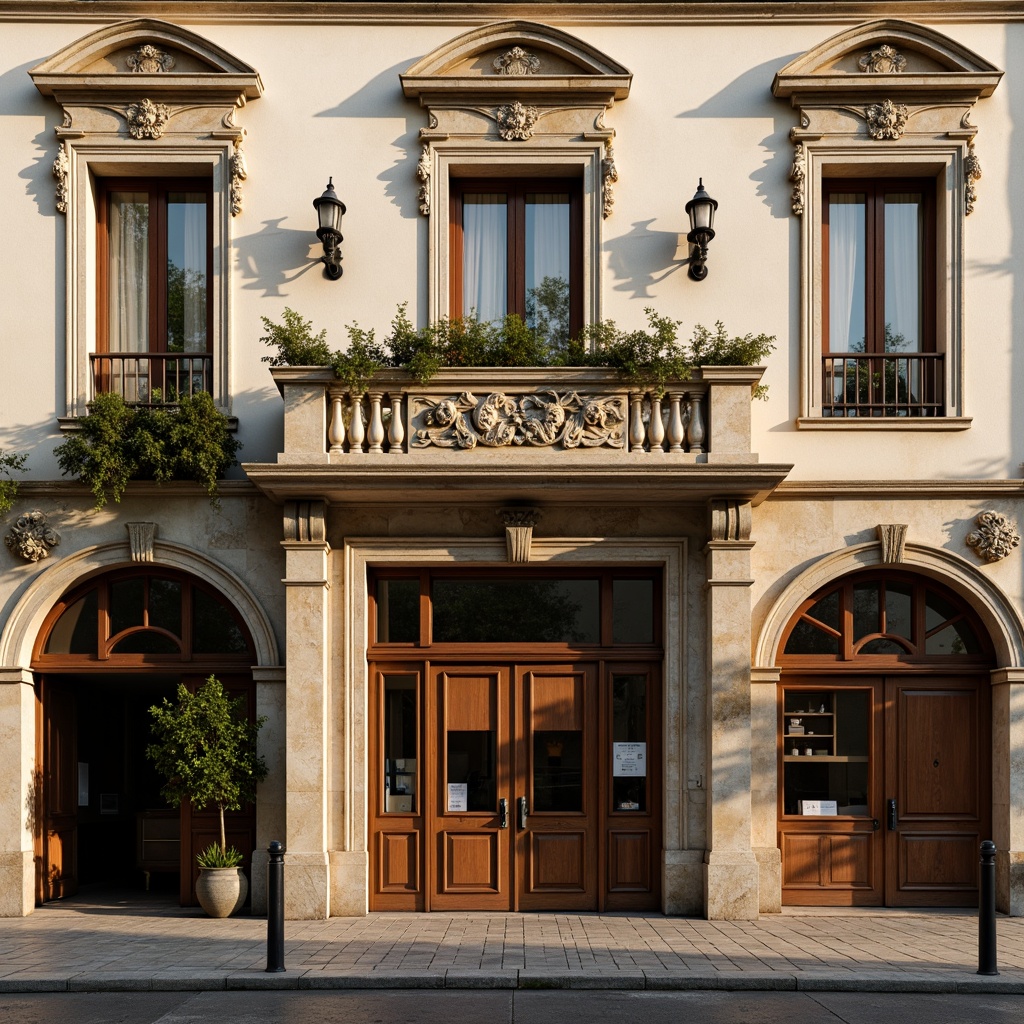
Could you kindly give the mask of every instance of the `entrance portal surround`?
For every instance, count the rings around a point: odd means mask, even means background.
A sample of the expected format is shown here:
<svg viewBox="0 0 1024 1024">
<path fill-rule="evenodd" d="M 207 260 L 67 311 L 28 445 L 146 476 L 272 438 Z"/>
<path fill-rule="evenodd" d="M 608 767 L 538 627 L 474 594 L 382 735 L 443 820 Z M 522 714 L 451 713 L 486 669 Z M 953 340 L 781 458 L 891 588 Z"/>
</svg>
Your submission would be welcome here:
<svg viewBox="0 0 1024 1024">
<path fill-rule="evenodd" d="M 937 581 L 970 602 L 992 640 L 997 667 L 991 671 L 992 695 L 992 837 L 997 847 L 997 909 L 1013 916 L 1024 916 L 1024 821 L 1012 814 L 1012 794 L 1024 793 L 1024 764 L 1010 752 L 1024 748 L 1024 624 L 1010 600 L 978 567 L 950 551 L 908 542 L 899 568 Z M 761 868 L 761 911 L 777 910 L 781 904 L 781 870 L 776 835 L 777 777 L 776 748 L 777 711 L 776 688 L 783 672 L 776 664 L 787 626 L 802 602 L 831 582 L 858 570 L 886 565 L 879 542 L 851 546 L 818 559 L 791 580 L 766 609 L 754 648 L 751 682 L 755 777 L 752 785 L 759 799 L 754 814 L 754 842 Z"/>
<path fill-rule="evenodd" d="M 287 505 L 285 523 L 288 564 L 288 821 L 287 844 L 289 864 L 301 864 L 299 885 L 290 877 L 286 915 L 298 919 L 367 914 L 370 864 L 368 750 L 369 709 L 367 572 L 369 567 L 414 566 L 509 567 L 505 539 L 408 538 L 350 537 L 337 557 L 332 557 L 314 502 Z M 664 582 L 663 782 L 664 788 L 662 871 L 663 908 L 670 913 L 699 911 L 692 894 L 701 892 L 704 853 L 702 836 L 695 836 L 689 823 L 704 816 L 688 814 L 689 790 L 685 765 L 703 763 L 703 729 L 685 727 L 687 544 L 682 538 L 533 538 L 531 565 L 660 566 Z M 314 641 L 323 628 L 329 633 L 322 658 Z"/>
<path fill-rule="evenodd" d="M 35 902 L 34 835 L 39 797 L 40 773 L 36 763 L 34 674 L 30 668 L 34 646 L 47 614 L 70 588 L 103 572 L 134 565 L 128 540 L 90 547 L 60 559 L 33 578 L 12 609 L 0 633 L 0 917 L 23 916 L 32 912 Z M 257 660 L 252 672 L 257 685 L 257 713 L 275 715 L 283 673 L 279 664 L 277 642 L 269 619 L 253 592 L 234 572 L 203 553 L 180 544 L 155 539 L 151 565 L 179 570 L 200 579 L 221 593 L 243 619 L 255 646 Z M 258 811 L 257 853 L 268 845 L 270 832 L 280 832 L 282 826 Z M 282 785 L 284 751 L 270 748 L 263 742 L 272 768 L 267 785 Z M 265 878 L 266 853 L 261 861 L 254 857 L 253 880 Z M 264 885 L 253 885 L 253 908 L 265 902 Z M 266 807 L 280 806 L 282 800 L 267 792 Z"/>
</svg>

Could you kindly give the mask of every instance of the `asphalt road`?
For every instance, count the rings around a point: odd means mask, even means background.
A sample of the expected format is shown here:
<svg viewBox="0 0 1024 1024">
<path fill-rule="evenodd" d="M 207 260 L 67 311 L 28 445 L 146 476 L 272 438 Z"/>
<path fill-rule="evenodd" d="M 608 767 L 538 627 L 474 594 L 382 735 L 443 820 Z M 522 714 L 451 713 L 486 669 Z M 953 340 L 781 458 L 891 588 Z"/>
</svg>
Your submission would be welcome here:
<svg viewBox="0 0 1024 1024">
<path fill-rule="evenodd" d="M 1024 995 L 956 995 L 865 993 L 714 992 L 482 991 L 373 991 L 311 992 L 93 993 L 0 995 L 0 1021 L 6 1024 L 194 1024 L 213 1020 L 220 1024 L 277 1024 L 281 1022 L 360 1024 L 563 1024 L 675 1024 L 695 1020 L 703 1024 L 879 1024 L 890 1021 L 911 1024 L 1019 1024 L 1024 1018 Z"/>
</svg>

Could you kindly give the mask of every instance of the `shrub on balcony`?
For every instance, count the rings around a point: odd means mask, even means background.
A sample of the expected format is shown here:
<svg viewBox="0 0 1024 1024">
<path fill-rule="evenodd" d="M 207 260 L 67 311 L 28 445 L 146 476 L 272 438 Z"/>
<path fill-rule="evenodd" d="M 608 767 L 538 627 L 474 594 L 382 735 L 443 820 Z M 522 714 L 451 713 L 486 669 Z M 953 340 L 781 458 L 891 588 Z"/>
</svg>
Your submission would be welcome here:
<svg viewBox="0 0 1024 1024">
<path fill-rule="evenodd" d="M 153 408 L 128 405 L 120 395 L 112 393 L 98 395 L 90 405 L 88 415 L 79 419 L 79 429 L 54 449 L 62 474 L 76 476 L 90 487 L 97 511 L 110 499 L 119 503 L 129 480 L 194 480 L 205 486 L 212 504 L 218 505 L 217 481 L 235 462 L 241 443 L 229 433 L 227 418 L 216 408 L 209 394 L 201 392 L 191 396 L 184 396 L 174 405 Z"/>
<path fill-rule="evenodd" d="M 534 329 L 513 313 L 494 323 L 481 321 L 473 316 L 444 318 L 420 328 L 413 326 L 402 303 L 392 321 L 389 334 L 380 342 L 372 329 L 365 330 L 354 323 L 346 327 L 350 345 L 343 351 L 329 351 L 324 330 L 313 336 L 311 324 L 286 307 L 283 326 L 261 317 L 268 333 L 259 340 L 278 350 L 263 360 L 275 366 L 300 365 L 331 366 L 353 394 L 364 394 L 378 369 L 401 366 L 423 385 L 443 367 L 502 367 L 553 366 L 606 367 L 615 369 L 626 379 L 662 395 L 669 381 L 687 381 L 694 367 L 716 365 L 758 365 L 775 347 L 775 338 L 764 334 L 730 337 L 719 320 L 713 332 L 698 324 L 689 346 L 677 339 L 680 323 L 646 308 L 647 328 L 627 332 L 610 320 L 586 326 L 577 337 L 562 342 L 557 333 Z M 767 389 L 763 385 L 755 389 L 755 397 L 764 397 Z"/>
</svg>

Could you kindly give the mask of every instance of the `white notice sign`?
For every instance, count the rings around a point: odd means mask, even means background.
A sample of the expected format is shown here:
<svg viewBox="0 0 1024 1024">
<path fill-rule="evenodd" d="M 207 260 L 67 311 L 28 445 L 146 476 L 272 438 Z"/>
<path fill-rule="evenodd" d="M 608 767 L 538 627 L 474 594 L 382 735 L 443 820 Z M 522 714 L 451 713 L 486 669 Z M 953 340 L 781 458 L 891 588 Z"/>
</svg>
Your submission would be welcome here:
<svg viewBox="0 0 1024 1024">
<path fill-rule="evenodd" d="M 448 812 L 464 812 L 468 811 L 468 783 L 449 783 L 447 787 L 448 791 Z"/>
<path fill-rule="evenodd" d="M 615 742 L 613 746 L 613 777 L 646 777 L 646 743 L 638 742 Z"/>
<path fill-rule="evenodd" d="M 799 800 L 800 810 L 801 815 L 810 815 L 833 816 L 837 815 L 837 801 L 831 800 Z"/>
</svg>

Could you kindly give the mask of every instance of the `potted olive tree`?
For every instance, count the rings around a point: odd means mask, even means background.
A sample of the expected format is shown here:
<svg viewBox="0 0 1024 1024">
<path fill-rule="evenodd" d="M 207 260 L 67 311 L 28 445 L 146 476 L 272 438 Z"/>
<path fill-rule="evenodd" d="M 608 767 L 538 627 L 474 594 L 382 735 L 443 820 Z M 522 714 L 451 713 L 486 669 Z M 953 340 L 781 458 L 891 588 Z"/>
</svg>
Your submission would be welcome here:
<svg viewBox="0 0 1024 1024">
<path fill-rule="evenodd" d="M 257 752 L 257 734 L 267 718 L 248 721 L 240 698 L 231 699 L 216 677 L 212 676 L 193 694 L 181 683 L 174 703 L 167 699 L 151 708 L 153 741 L 145 752 L 167 780 L 161 791 L 170 804 L 179 806 L 183 800 L 190 800 L 197 809 L 215 804 L 219 812 L 220 839 L 197 856 L 200 872 L 195 891 L 201 907 L 212 917 L 227 917 L 243 906 L 249 887 L 241 867 L 242 853 L 226 845 L 224 810 L 235 810 L 255 799 L 257 784 L 265 779 L 268 770 L 264 759 Z"/>
</svg>

